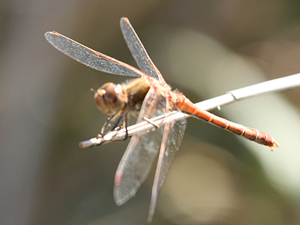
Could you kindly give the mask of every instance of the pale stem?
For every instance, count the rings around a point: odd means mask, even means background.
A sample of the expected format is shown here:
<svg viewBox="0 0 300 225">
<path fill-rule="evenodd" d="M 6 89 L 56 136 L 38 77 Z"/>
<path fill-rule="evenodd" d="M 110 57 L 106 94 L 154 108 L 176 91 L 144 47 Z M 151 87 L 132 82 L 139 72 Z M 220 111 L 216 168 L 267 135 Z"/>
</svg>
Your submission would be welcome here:
<svg viewBox="0 0 300 225">
<path fill-rule="evenodd" d="M 196 107 L 206 110 L 211 110 L 220 106 L 222 106 L 238 100 L 265 93 L 284 90 L 300 86 L 300 74 L 296 74 L 280 78 L 271 80 L 246 87 L 230 91 L 226 94 L 200 102 L 195 104 Z M 168 119 L 177 120 L 189 117 L 189 115 L 182 113 L 174 112 L 169 115 L 162 115 L 151 119 L 151 123 L 144 121 L 134 125 L 128 127 L 128 136 L 132 136 L 143 133 L 150 132 L 153 128 L 153 124 L 160 126 L 164 124 L 166 116 L 171 117 Z M 123 139 L 125 136 L 125 128 L 118 131 L 114 131 L 110 132 L 103 136 L 95 137 L 85 141 L 78 143 L 81 148 L 93 147 L 92 146 L 115 141 Z"/>
</svg>

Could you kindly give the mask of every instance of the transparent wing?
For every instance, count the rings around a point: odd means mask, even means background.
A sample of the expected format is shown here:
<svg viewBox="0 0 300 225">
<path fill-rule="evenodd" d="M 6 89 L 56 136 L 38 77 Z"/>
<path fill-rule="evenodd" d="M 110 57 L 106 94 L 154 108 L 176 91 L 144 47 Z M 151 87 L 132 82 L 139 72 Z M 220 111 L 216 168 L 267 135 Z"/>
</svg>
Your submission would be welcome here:
<svg viewBox="0 0 300 225">
<path fill-rule="evenodd" d="M 52 31 L 53 32 L 46 32 L 45 37 L 52 45 L 60 51 L 79 62 L 94 69 L 104 72 L 114 74 L 135 77 L 148 76 L 136 68 L 125 63 L 108 56 L 104 54 L 91 49 L 71 39 L 56 32 Z"/>
<path fill-rule="evenodd" d="M 142 71 L 148 75 L 157 79 L 161 81 L 165 81 L 164 80 L 160 72 L 154 64 L 147 53 L 142 43 L 127 18 L 121 18 L 121 19 L 120 23 L 124 38 L 136 62 L 141 70 Z"/>
<path fill-rule="evenodd" d="M 146 134 L 137 135 L 132 137 L 130 142 L 121 160 L 116 173 L 115 179 L 114 194 L 114 198 L 117 205 L 121 205 L 134 196 L 138 189 L 142 183 L 147 177 L 150 171 L 152 165 L 158 153 L 161 141 L 162 133 L 162 127 L 157 130 Z M 137 123 L 143 121 L 143 118 L 146 117 L 150 119 L 153 117 L 163 114 L 163 110 L 165 106 L 166 99 L 156 91 L 151 88 L 147 94 L 144 101 L 138 118 Z"/>
<path fill-rule="evenodd" d="M 150 207 L 149 206 L 148 222 L 152 221 L 153 214 L 154 214 L 159 193 L 159 189 L 160 190 L 165 180 L 167 173 L 169 170 L 172 162 L 175 156 L 175 154 L 178 150 L 180 146 L 184 133 L 186 126 L 186 118 L 178 121 L 172 121 L 167 119 L 167 121 L 164 126 L 163 134 L 157 166 L 153 185 L 152 192 Z M 175 108 L 171 111 L 180 111 L 179 109 Z"/>
</svg>

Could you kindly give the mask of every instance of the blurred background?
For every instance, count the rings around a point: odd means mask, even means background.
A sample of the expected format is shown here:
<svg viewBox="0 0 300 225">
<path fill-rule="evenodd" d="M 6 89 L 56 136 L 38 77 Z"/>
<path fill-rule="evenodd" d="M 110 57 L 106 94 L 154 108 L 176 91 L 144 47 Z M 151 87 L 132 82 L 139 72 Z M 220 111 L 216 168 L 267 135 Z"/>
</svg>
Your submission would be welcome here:
<svg viewBox="0 0 300 225">
<path fill-rule="evenodd" d="M 195 102 L 218 96 L 228 91 L 271 79 L 282 77 L 300 72 L 300 2 L 290 0 L 248 0 L 178 1 L 96 0 L 26 1 L 0 1 L 0 191 L 0 224 L 28 224 L 32 225 L 49 224 L 83 224 L 87 225 L 106 224 L 146 224 L 153 180 L 153 171 L 135 196 L 123 206 L 117 207 L 113 199 L 113 184 L 115 171 L 128 142 L 109 144 L 88 149 L 80 149 L 77 143 L 97 135 L 108 117 L 97 110 L 90 87 L 96 89 L 108 81 L 123 83 L 127 78 L 98 72 L 72 60 L 52 47 L 44 38 L 45 31 L 55 30 L 85 45 L 132 65 L 136 65 L 123 39 L 119 25 L 120 17 L 128 17 L 152 59 L 172 87 L 177 88 Z M 246 140 L 193 118 L 188 119 L 187 129 L 179 152 L 176 156 L 160 195 L 152 224 L 300 224 L 300 153 L 299 149 L 300 125 L 300 87 L 283 92 L 267 94 L 231 104 L 213 112 L 228 119 L 270 133 L 281 145 L 272 152 L 268 148 Z"/>
</svg>

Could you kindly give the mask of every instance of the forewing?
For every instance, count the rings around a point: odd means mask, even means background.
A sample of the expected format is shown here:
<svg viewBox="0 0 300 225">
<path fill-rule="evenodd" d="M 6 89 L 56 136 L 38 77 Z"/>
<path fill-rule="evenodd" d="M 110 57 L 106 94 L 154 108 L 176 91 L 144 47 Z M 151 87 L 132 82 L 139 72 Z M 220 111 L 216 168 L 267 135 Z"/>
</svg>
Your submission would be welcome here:
<svg viewBox="0 0 300 225">
<path fill-rule="evenodd" d="M 108 56 L 104 54 L 91 49 L 71 39 L 56 32 L 52 31 L 53 32 L 46 32 L 45 37 L 52 45 L 60 51 L 79 62 L 92 68 L 103 72 L 120 75 L 129 76 L 135 77 L 146 76 L 146 75 L 136 68 L 125 63 Z"/>
<path fill-rule="evenodd" d="M 143 45 L 132 26 L 127 18 L 121 18 L 120 22 L 123 35 L 130 50 L 135 60 L 139 67 L 144 73 L 161 81 L 165 81 L 164 80 L 160 72 L 154 64 L 150 58 Z"/>
<path fill-rule="evenodd" d="M 147 177 L 150 171 L 152 165 L 158 153 L 161 141 L 162 134 L 162 130 L 160 127 L 158 130 L 145 134 L 137 135 L 132 137 L 130 142 L 121 160 L 116 173 L 114 191 L 114 198 L 117 205 L 121 205 L 134 196 L 138 189 L 142 183 Z M 137 122 L 137 123 L 143 121 L 143 118 L 146 117 L 150 119 L 164 113 L 163 111 L 165 104 L 166 99 L 153 89 L 151 88 L 148 92 L 143 103 Z"/>
<path fill-rule="evenodd" d="M 159 191 L 164 183 L 165 179 L 175 155 L 179 148 L 183 137 L 186 126 L 186 118 L 178 121 L 172 121 L 167 118 L 167 120 L 164 126 L 163 135 L 160 150 L 156 171 L 152 191 L 151 201 L 149 209 L 148 222 L 152 221 L 153 214 L 154 214 L 159 193 Z"/>
</svg>

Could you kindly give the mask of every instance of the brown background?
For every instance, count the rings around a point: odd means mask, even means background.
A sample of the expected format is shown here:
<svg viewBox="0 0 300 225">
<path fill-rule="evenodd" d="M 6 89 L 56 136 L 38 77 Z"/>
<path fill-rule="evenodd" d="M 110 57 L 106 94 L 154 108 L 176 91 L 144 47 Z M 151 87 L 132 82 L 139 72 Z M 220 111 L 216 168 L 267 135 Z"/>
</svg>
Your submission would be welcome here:
<svg viewBox="0 0 300 225">
<path fill-rule="evenodd" d="M 53 48 L 44 38 L 44 33 L 49 30 L 55 30 L 92 48 L 131 64 L 135 65 L 123 39 L 119 25 L 120 18 L 124 16 L 129 18 L 153 60 L 171 86 L 180 90 L 195 102 L 217 96 L 231 90 L 263 81 L 300 72 L 300 4 L 296 1 L 279 0 L 245 1 L 230 0 L 200 1 L 139 1 L 135 0 L 111 1 L 94 0 L 28 1 L 0 1 L 0 224 L 89 224 L 146 224 L 153 174 L 148 178 L 135 197 L 121 207 L 116 207 L 112 196 L 114 173 L 128 142 L 111 144 L 84 150 L 78 148 L 78 143 L 96 135 L 107 118 L 96 109 L 90 88 L 97 88 L 107 81 L 122 82 L 127 78 L 97 72 L 70 59 Z M 213 112 L 229 119 L 268 132 L 282 145 L 272 153 L 268 149 L 192 118 L 188 119 L 188 126 L 182 144 L 161 192 L 152 224 L 299 224 L 300 163 L 299 146 L 300 128 L 299 124 L 300 88 L 280 93 L 264 95 L 223 107 L 221 111 Z"/>
</svg>

